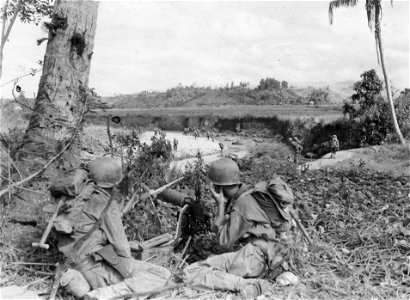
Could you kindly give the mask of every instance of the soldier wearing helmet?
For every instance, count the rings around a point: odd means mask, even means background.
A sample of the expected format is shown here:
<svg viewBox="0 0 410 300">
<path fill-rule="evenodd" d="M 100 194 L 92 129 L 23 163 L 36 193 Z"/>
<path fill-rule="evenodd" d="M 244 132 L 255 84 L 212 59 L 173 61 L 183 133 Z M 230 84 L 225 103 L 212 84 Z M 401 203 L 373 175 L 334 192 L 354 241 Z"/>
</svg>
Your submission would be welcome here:
<svg viewBox="0 0 410 300">
<path fill-rule="evenodd" d="M 59 251 L 66 256 L 67 266 L 62 275 L 60 283 L 69 292 L 80 298 L 85 296 L 89 299 L 109 298 L 120 295 L 125 292 L 131 293 L 136 291 L 143 292 L 147 288 L 139 284 L 148 278 L 152 281 L 151 288 L 164 285 L 170 274 L 165 268 L 133 259 L 121 219 L 120 196 L 117 187 L 123 179 L 122 167 L 117 160 L 107 157 L 100 157 L 89 163 L 88 167 L 89 175 L 85 185 L 77 197 L 65 201 L 65 210 L 60 212 L 54 223 L 57 233 Z"/>
<path fill-rule="evenodd" d="M 330 151 L 331 153 L 330 158 L 335 158 L 337 150 L 338 152 L 339 150 L 339 141 L 337 137 L 337 135 L 332 135 L 330 139 Z"/>
<path fill-rule="evenodd" d="M 225 289 L 241 293 L 244 298 L 253 298 L 266 292 L 272 286 L 265 278 L 273 279 L 283 271 L 281 264 L 284 260 L 286 249 L 279 243 L 281 223 L 286 221 L 281 217 L 281 212 L 278 208 L 274 213 L 277 221 L 274 225 L 267 214 L 254 197 L 251 190 L 240 180 L 240 172 L 236 163 L 228 158 L 221 158 L 212 163 L 207 174 L 212 186 L 210 190 L 215 201 L 217 213 L 213 223 L 219 245 L 229 249 L 238 244 L 244 245 L 239 250 L 210 257 L 203 262 L 197 262 L 185 268 L 184 273 L 184 280 L 193 284 L 203 285 L 213 289 Z"/>
</svg>

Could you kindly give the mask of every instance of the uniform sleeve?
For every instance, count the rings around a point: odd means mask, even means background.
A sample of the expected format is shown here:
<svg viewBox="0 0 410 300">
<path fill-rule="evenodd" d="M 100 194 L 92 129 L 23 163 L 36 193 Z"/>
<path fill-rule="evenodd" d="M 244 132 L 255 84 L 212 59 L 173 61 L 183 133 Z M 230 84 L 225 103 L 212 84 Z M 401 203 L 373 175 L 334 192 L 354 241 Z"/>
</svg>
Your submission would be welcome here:
<svg viewBox="0 0 410 300">
<path fill-rule="evenodd" d="M 239 211 L 234 209 L 230 215 L 229 219 L 227 220 L 225 224 L 220 227 L 218 233 L 218 239 L 219 243 L 222 247 L 231 248 L 235 242 L 244 236 L 244 235 L 252 225 L 252 224 L 245 219 L 239 212 Z"/>
<path fill-rule="evenodd" d="M 114 200 L 111 205 L 110 209 L 108 210 L 107 214 L 102 223 L 101 226 L 109 242 L 115 249 L 118 255 L 124 257 L 131 257 L 131 254 L 129 245 L 124 229 L 121 219 L 121 215 L 118 203 Z"/>
</svg>

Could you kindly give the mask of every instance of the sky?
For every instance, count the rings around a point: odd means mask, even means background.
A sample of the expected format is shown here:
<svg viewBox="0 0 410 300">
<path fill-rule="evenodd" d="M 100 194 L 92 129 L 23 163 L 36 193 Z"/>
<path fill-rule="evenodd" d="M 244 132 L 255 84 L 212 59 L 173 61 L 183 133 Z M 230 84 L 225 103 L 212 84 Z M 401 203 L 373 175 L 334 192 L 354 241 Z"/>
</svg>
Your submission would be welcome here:
<svg viewBox="0 0 410 300">
<path fill-rule="evenodd" d="M 330 25 L 328 19 L 328 1 L 278 1 L 198 2 L 104 1 L 100 3 L 89 84 L 99 95 L 106 96 L 136 93 L 143 91 L 162 91 L 178 85 L 223 86 L 227 83 L 249 82 L 251 87 L 256 87 L 261 79 L 268 77 L 288 81 L 289 85 L 323 87 L 328 86 L 336 88 L 360 80 L 360 74 L 374 68 L 382 79 L 381 68 L 377 61 L 374 33 L 369 29 L 363 0 L 355 7 L 339 8 L 334 11 L 334 24 Z M 392 8 L 389 1 L 383 1 L 382 33 L 387 67 L 392 85 L 399 91 L 409 87 L 409 1 L 394 1 Z M 44 58 L 46 43 L 36 47 L 37 38 L 47 37 L 47 33 L 38 26 L 16 22 L 4 51 L 2 84 L 40 66 L 36 62 Z M 27 96 L 31 97 L 37 93 L 41 70 L 37 75 L 23 78 L 19 82 Z M 11 98 L 12 83 L 2 87 L 2 97 Z"/>
</svg>

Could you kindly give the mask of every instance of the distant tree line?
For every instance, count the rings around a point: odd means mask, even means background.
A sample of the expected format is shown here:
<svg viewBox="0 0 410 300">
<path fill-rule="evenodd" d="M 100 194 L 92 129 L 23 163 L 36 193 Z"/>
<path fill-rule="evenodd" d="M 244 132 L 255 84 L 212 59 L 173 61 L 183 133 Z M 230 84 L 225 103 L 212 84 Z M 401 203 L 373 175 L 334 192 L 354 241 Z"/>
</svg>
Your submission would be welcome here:
<svg viewBox="0 0 410 300">
<path fill-rule="evenodd" d="M 233 82 L 224 85 L 212 87 L 211 86 L 201 87 L 194 84 L 187 86 L 179 84 L 175 87 L 167 89 L 165 92 L 145 91 L 137 94 L 127 95 L 117 95 L 113 97 L 103 98 L 115 108 L 143 108 L 166 107 L 196 106 L 213 105 L 278 105 L 287 104 L 304 105 L 312 102 L 316 105 L 330 103 L 330 93 L 329 89 L 313 89 L 308 96 L 301 95 L 294 90 L 294 88 L 290 87 L 287 81 L 281 81 L 270 77 L 261 79 L 257 87 L 250 88 L 250 82 L 241 82 L 237 83 Z"/>
</svg>

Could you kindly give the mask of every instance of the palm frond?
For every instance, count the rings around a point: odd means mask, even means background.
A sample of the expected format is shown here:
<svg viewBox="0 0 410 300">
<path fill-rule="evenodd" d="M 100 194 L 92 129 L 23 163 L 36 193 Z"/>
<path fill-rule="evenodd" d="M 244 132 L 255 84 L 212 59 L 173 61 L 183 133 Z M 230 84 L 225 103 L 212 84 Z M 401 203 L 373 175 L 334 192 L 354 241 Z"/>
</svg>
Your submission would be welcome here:
<svg viewBox="0 0 410 300">
<path fill-rule="evenodd" d="M 375 18 L 375 11 L 376 3 L 374 3 L 378 0 L 366 0 L 366 4 L 365 6 L 367 15 L 368 25 L 371 30 L 373 27 L 374 22 Z"/>
<path fill-rule="evenodd" d="M 329 10 L 328 12 L 330 25 L 331 24 L 333 23 L 333 10 L 336 8 L 343 7 L 347 7 L 352 6 L 350 7 L 357 5 L 358 1 L 359 0 L 334 0 L 329 3 Z"/>
<path fill-rule="evenodd" d="M 375 20 L 381 21 L 382 17 L 382 9 L 381 0 L 366 0 L 366 8 L 368 23 L 369 28 L 373 30 L 373 25 L 375 25 Z"/>
</svg>

